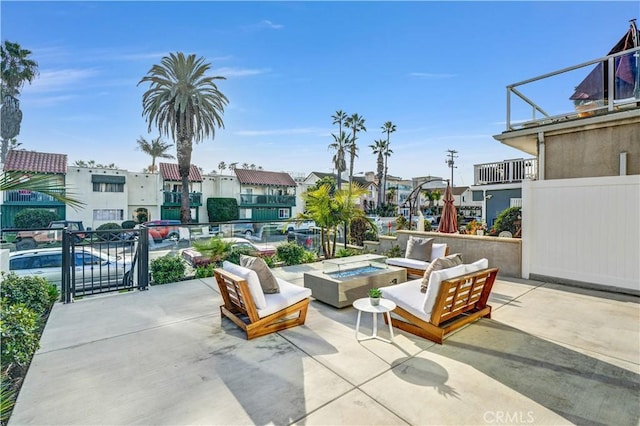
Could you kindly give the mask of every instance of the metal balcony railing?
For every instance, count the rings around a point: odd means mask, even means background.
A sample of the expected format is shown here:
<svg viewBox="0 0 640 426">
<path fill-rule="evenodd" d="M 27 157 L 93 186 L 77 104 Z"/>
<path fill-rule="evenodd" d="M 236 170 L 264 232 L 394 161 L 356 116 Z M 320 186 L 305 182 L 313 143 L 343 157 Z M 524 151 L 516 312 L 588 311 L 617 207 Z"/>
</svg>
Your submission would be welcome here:
<svg viewBox="0 0 640 426">
<path fill-rule="evenodd" d="M 531 158 L 529 159 L 520 159 L 506 160 L 499 162 L 487 163 L 474 165 L 474 184 L 478 185 L 497 184 L 519 182 L 525 179 L 537 179 L 537 159 Z"/>
<path fill-rule="evenodd" d="M 178 191 L 179 192 L 167 191 L 163 191 L 164 198 L 163 205 L 168 206 L 181 206 L 182 192 Z M 197 192 L 189 193 L 189 202 L 190 206 L 197 206 L 202 205 L 202 193 Z"/>
<path fill-rule="evenodd" d="M 240 205 L 243 206 L 270 205 L 277 206 L 290 207 L 295 206 L 295 195 L 266 195 L 262 194 L 258 195 L 250 194 L 240 194 Z"/>
<path fill-rule="evenodd" d="M 44 194 L 40 192 L 28 190 L 9 190 L 4 192 L 4 203 L 27 204 L 33 203 L 34 204 L 63 204 L 52 197 L 52 196 Z M 62 195 L 66 194 L 64 190 L 52 190 L 52 192 Z"/>
<path fill-rule="evenodd" d="M 639 73 L 640 57 L 640 46 L 516 83 L 507 86 L 506 130 L 509 131 L 536 125 L 553 123 L 570 119 L 581 118 L 631 108 L 638 108 L 640 101 L 640 77 Z M 530 119 L 524 118 L 526 114 L 530 114 Z"/>
</svg>

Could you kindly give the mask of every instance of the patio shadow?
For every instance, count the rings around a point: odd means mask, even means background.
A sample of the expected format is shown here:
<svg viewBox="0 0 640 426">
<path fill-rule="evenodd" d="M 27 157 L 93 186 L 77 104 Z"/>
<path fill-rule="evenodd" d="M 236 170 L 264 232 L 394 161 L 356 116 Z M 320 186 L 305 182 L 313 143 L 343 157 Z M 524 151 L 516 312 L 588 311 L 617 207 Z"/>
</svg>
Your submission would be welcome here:
<svg viewBox="0 0 640 426">
<path fill-rule="evenodd" d="M 533 400 L 575 424 L 593 424 L 638 425 L 640 418 L 640 405 L 637 400 L 640 390 L 640 375 L 630 371 L 537 337 L 496 321 L 483 319 L 456 333 L 446 340 L 444 345 L 433 346 L 428 351 L 466 364 Z"/>
</svg>

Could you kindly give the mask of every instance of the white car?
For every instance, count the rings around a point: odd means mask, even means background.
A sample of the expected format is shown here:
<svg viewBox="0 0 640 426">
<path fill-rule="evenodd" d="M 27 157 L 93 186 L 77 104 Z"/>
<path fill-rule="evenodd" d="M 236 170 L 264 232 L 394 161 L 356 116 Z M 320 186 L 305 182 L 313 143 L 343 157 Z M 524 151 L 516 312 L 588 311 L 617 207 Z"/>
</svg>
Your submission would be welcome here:
<svg viewBox="0 0 640 426">
<path fill-rule="evenodd" d="M 76 290 L 89 290 L 95 287 L 115 287 L 125 285 L 131 268 L 131 263 L 118 256 L 110 256 L 98 250 L 86 247 L 75 249 L 74 264 L 74 270 Z M 9 264 L 9 270 L 20 276 L 34 275 L 43 277 L 61 289 L 62 273 L 62 247 L 55 248 L 33 249 L 10 253 Z"/>
<path fill-rule="evenodd" d="M 266 244 L 256 244 L 246 239 L 237 237 L 232 237 L 228 238 L 222 238 L 222 241 L 229 243 L 231 243 L 233 248 L 240 247 L 244 247 L 252 251 L 261 256 L 272 256 L 276 251 L 276 247 L 272 245 Z"/>
</svg>

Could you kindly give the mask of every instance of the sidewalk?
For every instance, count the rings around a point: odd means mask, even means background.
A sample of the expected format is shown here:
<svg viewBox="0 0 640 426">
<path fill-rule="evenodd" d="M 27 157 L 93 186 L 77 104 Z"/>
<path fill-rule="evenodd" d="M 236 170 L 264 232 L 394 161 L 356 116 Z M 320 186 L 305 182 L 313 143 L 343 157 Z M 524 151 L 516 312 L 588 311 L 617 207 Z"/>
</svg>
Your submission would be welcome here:
<svg viewBox="0 0 640 426">
<path fill-rule="evenodd" d="M 180 425 L 185 424 L 368 424 L 456 425 L 465 424 L 594 424 L 637 425 L 640 419 L 640 311 L 637 298 L 514 279 L 497 279 L 490 301 L 494 309 L 492 319 L 483 319 L 458 331 L 440 345 L 397 331 L 392 344 L 371 340 L 357 343 L 354 333 L 357 312 L 352 308 L 336 309 L 312 300 L 305 325 L 249 341 L 233 323 L 220 317 L 221 298 L 212 278 L 151 287 L 149 291 L 92 298 L 54 307 L 9 424 L 114 424 Z M 313 266 L 301 265 L 277 269 L 279 276 L 301 285 L 303 271 Z M 363 314 L 363 330 L 371 330 L 371 316 Z M 379 334 L 389 335 L 382 326 Z"/>
</svg>

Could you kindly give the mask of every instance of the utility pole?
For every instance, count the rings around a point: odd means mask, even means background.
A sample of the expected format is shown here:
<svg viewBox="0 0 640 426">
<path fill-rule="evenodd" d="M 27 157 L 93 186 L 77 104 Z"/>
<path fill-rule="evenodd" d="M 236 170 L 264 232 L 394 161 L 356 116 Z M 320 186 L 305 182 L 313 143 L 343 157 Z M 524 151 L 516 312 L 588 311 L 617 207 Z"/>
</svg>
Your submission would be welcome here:
<svg viewBox="0 0 640 426">
<path fill-rule="evenodd" d="M 445 160 L 445 162 L 451 170 L 451 188 L 453 189 L 454 184 L 453 183 L 453 169 L 458 167 L 454 167 L 455 161 L 453 159 L 458 158 L 456 150 L 450 150 L 447 150 L 448 156 Z"/>
</svg>

